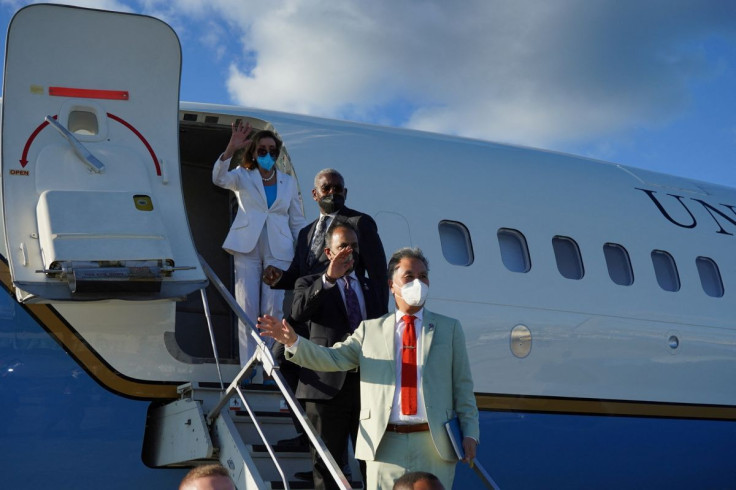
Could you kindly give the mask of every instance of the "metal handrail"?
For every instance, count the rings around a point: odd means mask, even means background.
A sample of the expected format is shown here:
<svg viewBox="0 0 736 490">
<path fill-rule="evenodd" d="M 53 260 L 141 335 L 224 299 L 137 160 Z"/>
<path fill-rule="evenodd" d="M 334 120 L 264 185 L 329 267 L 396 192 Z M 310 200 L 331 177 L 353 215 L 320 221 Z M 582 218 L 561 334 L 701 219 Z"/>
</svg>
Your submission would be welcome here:
<svg viewBox="0 0 736 490">
<path fill-rule="evenodd" d="M 268 347 L 258 334 L 255 325 L 222 282 L 200 254 L 198 255 L 202 268 L 211 284 L 219 293 L 241 322 L 246 325 L 246 329 L 257 345 L 256 352 L 245 364 L 233 381 L 225 391 L 217 405 L 207 414 L 207 423 L 211 425 L 214 420 L 220 415 L 222 409 L 237 392 L 254 423 L 261 438 L 282 478 L 285 488 L 289 488 L 282 470 L 253 413 L 248 406 L 243 393 L 240 388 L 240 383 L 255 362 L 260 359 L 266 373 L 272 377 L 298 421 L 301 424 L 319 456 L 322 460 L 339 488 L 346 490 L 352 489 L 349 482 L 315 430 L 290 388 L 281 375 L 279 365 L 274 359 Z"/>
<path fill-rule="evenodd" d="M 476 474 L 488 489 L 493 490 L 500 490 L 500 488 L 490 475 L 480 463 L 474 460 L 471 463 L 471 468 Z"/>
<path fill-rule="evenodd" d="M 265 436 L 260 423 L 258 422 L 255 414 L 250 405 L 247 401 L 241 388 L 239 385 L 235 387 L 238 395 L 239 395 L 240 399 L 252 420 L 254 425 L 266 448 L 272 460 L 273 461 L 282 480 L 285 490 L 289 490 L 290 488 L 282 467 L 278 464 L 277 459 L 272 447 Z"/>
<path fill-rule="evenodd" d="M 212 320 L 209 305 L 206 294 L 206 289 L 202 288 L 200 291 L 205 315 L 206 319 L 215 361 L 221 388 L 224 390 L 224 383 L 221 370 L 218 351 L 216 345 Z"/>
</svg>

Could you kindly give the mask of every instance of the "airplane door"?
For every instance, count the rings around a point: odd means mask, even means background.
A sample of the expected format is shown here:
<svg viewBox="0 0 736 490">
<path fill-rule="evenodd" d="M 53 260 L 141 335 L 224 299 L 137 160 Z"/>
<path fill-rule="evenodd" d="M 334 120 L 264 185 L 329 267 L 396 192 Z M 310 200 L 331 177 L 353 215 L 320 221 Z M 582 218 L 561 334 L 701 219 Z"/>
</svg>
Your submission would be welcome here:
<svg viewBox="0 0 736 490">
<path fill-rule="evenodd" d="M 151 17 L 55 5 L 31 5 L 20 10 L 11 20 L 6 46 L 2 109 L 2 204 L 7 256 L 18 300 L 40 302 L 72 300 L 181 298 L 205 285 L 207 281 L 199 264 L 186 217 L 181 188 L 178 149 L 178 113 L 181 54 L 178 38 L 168 25 Z"/>
</svg>

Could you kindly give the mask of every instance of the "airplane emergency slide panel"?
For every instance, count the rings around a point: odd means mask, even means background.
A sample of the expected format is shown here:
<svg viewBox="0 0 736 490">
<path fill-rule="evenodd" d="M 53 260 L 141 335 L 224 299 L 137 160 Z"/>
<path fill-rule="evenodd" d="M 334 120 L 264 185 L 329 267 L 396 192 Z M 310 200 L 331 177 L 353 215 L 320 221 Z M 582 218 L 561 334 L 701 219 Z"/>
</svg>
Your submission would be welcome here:
<svg viewBox="0 0 736 490">
<path fill-rule="evenodd" d="M 174 264 L 173 254 L 167 237 L 166 230 L 152 203 L 150 196 L 133 194 L 129 192 L 61 191 L 43 191 L 37 205 L 38 236 L 40 242 L 44 271 L 47 275 L 66 282 L 71 293 L 159 293 L 164 275 L 171 277 Z"/>
<path fill-rule="evenodd" d="M 7 256 L 18 301 L 41 302 L 118 299 L 135 300 L 179 299 L 208 284 L 194 247 L 184 207 L 178 158 L 178 104 L 181 55 L 178 39 L 169 26 L 151 17 L 54 5 L 32 5 L 20 10 L 11 22 L 7 41 L 2 113 L 2 204 Z"/>
</svg>

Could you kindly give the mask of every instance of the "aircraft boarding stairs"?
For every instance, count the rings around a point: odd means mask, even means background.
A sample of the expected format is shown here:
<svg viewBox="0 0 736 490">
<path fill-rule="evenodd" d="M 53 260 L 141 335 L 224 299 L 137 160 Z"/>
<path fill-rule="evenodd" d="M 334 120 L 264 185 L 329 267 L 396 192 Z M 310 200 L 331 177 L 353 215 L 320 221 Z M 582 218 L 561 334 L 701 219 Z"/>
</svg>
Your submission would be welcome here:
<svg viewBox="0 0 736 490">
<path fill-rule="evenodd" d="M 228 386 L 223 383 L 219 365 L 220 381 L 212 383 L 187 383 L 177 388 L 181 399 L 150 410 L 145 436 L 146 464 L 157 467 L 171 467 L 194 466 L 218 461 L 228 469 L 238 489 L 313 489 L 312 482 L 295 481 L 293 473 L 313 470 L 309 448 L 279 447 L 277 441 L 294 437 L 298 434 L 288 410 L 282 410 L 284 404 L 291 408 L 329 469 L 339 488 L 363 488 L 358 465 L 353 461 L 350 469 L 355 481 L 349 482 L 324 445 L 281 375 L 278 366 L 264 342 L 255 332 L 255 326 L 204 260 L 200 257 L 205 274 L 239 318 L 250 327 L 251 333 L 258 346 L 256 353 Z M 277 385 L 244 384 L 259 360 Z M 201 289 L 216 362 L 218 358 L 205 291 Z M 232 409 L 237 399 L 241 408 Z"/>
</svg>

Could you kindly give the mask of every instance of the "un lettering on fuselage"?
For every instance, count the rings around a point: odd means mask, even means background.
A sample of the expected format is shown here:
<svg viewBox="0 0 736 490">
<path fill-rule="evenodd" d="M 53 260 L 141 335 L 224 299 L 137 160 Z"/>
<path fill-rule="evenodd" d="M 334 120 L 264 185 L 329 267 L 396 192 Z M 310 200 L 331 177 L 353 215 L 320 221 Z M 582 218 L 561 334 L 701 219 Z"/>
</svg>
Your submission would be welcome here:
<svg viewBox="0 0 736 490">
<path fill-rule="evenodd" d="M 640 188 L 635 188 L 646 194 L 651 200 L 664 218 L 676 226 L 689 229 L 694 229 L 698 224 L 696 217 L 691 208 L 693 204 L 687 201 L 691 201 L 696 203 L 706 211 L 717 227 L 716 233 L 726 235 L 733 236 L 736 231 L 736 205 L 721 203 L 714 205 L 698 198 L 689 198 L 675 194 L 666 193 L 669 199 L 661 199 L 657 195 L 657 191 Z M 675 219 L 672 215 L 675 211 L 669 212 L 668 205 L 672 209 L 676 209 L 674 202 L 678 203 L 686 211 L 689 216 L 689 220 L 685 219 Z M 733 217 L 729 216 L 728 211 L 733 214 Z M 663 201 L 668 203 L 666 206 Z"/>
</svg>

